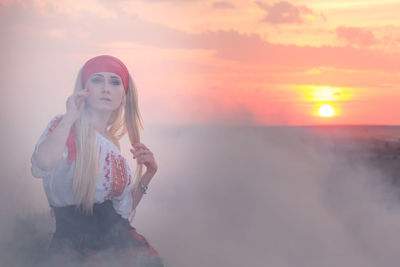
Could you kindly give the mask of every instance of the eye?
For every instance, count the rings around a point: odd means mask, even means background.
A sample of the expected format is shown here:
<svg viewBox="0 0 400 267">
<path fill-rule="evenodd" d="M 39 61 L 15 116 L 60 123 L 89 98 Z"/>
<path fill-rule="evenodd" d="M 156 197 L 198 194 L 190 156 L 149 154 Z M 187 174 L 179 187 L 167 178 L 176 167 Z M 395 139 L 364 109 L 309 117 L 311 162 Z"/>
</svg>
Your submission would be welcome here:
<svg viewBox="0 0 400 267">
<path fill-rule="evenodd" d="M 92 78 L 91 81 L 95 83 L 103 82 L 102 81 L 102 79 L 98 78 Z"/>
<path fill-rule="evenodd" d="M 112 80 L 111 84 L 112 83 L 114 85 L 119 85 L 122 83 L 118 80 Z"/>
</svg>

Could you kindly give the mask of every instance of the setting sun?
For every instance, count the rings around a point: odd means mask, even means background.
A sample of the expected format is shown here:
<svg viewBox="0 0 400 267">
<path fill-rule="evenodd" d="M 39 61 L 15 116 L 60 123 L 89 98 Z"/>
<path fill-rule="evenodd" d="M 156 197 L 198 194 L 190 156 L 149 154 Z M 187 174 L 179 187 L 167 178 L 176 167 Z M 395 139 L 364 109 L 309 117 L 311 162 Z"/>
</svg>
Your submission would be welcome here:
<svg viewBox="0 0 400 267">
<path fill-rule="evenodd" d="M 329 105 L 324 105 L 320 107 L 318 111 L 318 115 L 324 117 L 331 117 L 335 115 L 335 111 L 333 107 Z"/>
</svg>

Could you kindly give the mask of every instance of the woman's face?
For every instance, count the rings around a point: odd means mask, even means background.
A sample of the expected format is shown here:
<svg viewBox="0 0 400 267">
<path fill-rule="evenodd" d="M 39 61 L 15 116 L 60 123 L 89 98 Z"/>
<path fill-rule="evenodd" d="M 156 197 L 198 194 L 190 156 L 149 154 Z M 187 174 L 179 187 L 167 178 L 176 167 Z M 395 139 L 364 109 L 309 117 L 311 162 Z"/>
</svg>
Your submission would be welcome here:
<svg viewBox="0 0 400 267">
<path fill-rule="evenodd" d="M 85 87 L 89 92 L 89 95 L 86 100 L 88 105 L 90 109 L 100 111 L 113 111 L 119 108 L 121 104 L 123 98 L 123 94 L 125 93 L 122 81 L 120 77 L 116 74 L 108 72 L 100 72 L 91 75 L 86 82 Z"/>
</svg>

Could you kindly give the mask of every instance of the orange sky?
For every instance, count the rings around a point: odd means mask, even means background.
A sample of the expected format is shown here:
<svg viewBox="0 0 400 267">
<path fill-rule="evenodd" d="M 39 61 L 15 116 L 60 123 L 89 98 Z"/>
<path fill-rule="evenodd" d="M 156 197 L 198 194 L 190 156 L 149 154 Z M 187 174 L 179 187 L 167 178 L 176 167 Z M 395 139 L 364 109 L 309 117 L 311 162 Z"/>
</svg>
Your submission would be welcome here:
<svg viewBox="0 0 400 267">
<path fill-rule="evenodd" d="M 150 0 L 122 1 L 91 0 L 83 1 L 59 0 L 0 0 L 1 59 L 1 86 L 6 93 L 2 99 L 2 119 L 7 120 L 6 116 L 22 117 L 8 99 L 20 98 L 26 110 L 38 110 L 36 116 L 48 119 L 54 114 L 65 112 L 65 100 L 71 93 L 78 70 L 88 58 L 101 54 L 112 54 L 124 61 L 133 75 L 139 91 L 140 108 L 145 122 L 157 124 L 255 124 L 260 125 L 283 124 L 295 125 L 312 124 L 400 124 L 400 15 L 400 0 L 325 0 L 259 1 L 237 0 L 226 1 L 192 0 Z M 330 118 L 317 117 L 317 109 L 324 104 L 331 104 L 336 110 L 337 116 Z"/>
</svg>

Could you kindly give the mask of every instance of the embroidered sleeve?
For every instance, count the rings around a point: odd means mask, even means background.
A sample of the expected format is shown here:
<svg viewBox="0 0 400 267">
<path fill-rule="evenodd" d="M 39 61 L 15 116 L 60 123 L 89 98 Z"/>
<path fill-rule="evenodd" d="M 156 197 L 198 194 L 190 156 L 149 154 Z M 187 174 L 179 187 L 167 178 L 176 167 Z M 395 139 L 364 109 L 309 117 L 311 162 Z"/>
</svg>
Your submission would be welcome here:
<svg viewBox="0 0 400 267">
<path fill-rule="evenodd" d="M 43 132 L 35 146 L 35 148 L 33 154 L 31 158 L 31 172 L 34 177 L 39 178 L 46 178 L 50 176 L 54 170 L 55 169 L 47 170 L 43 169 L 37 164 L 37 160 L 36 158 L 39 145 L 44 141 L 57 126 L 61 120 L 63 115 L 59 114 L 60 115 L 55 116 L 48 124 L 44 132 Z M 67 156 L 67 151 L 64 151 L 62 158 L 66 158 Z"/>
</svg>

